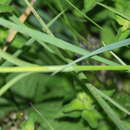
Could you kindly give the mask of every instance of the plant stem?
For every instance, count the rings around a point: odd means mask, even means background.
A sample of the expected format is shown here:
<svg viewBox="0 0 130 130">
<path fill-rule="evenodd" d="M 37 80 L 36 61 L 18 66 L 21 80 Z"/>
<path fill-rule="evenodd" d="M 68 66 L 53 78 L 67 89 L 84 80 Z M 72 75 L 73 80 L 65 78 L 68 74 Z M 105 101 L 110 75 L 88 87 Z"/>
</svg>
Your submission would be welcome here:
<svg viewBox="0 0 130 130">
<path fill-rule="evenodd" d="M 65 66 L 58 65 L 56 66 L 33 66 L 17 67 L 0 67 L 0 73 L 17 72 L 46 72 L 44 73 L 49 72 L 54 72 L 59 70 L 64 67 L 66 66 L 64 65 Z M 130 70 L 130 65 L 122 66 L 123 65 L 115 66 L 101 66 L 103 65 L 97 66 L 82 66 L 78 65 L 71 67 L 67 68 L 61 72 L 67 72 L 78 71 L 76 72 L 83 71 L 99 71 L 103 70 L 110 71 L 118 71 L 116 70 L 121 71 Z"/>
</svg>

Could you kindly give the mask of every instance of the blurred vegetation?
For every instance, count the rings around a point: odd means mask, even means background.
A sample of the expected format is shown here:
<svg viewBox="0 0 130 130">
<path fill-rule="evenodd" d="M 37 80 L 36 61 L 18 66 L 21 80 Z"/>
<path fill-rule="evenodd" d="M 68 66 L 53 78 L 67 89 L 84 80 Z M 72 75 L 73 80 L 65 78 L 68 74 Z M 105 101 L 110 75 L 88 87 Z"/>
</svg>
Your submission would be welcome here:
<svg viewBox="0 0 130 130">
<path fill-rule="evenodd" d="M 125 130 L 130 129 L 130 104 L 130 82 L 129 80 L 130 76 L 129 71 L 109 71 L 104 70 L 100 71 L 90 71 L 78 72 L 58 73 L 54 75 L 50 73 L 30 73 L 19 77 L 20 73 L 0 73 L 0 94 L 3 87 L 4 86 L 11 86 L 9 90 L 5 90 L 4 94 L 0 96 L 0 130 L 68 130 L 111 130 L 115 129 Z M 98 48 L 128 39 L 130 35 L 130 0 L 51 0 L 36 0 L 33 6 L 36 11 L 40 16 L 43 21 L 41 22 L 34 12 L 30 14 L 24 24 L 19 23 L 18 19 L 27 7 L 27 0 L 0 0 L 0 18 L 2 18 L 12 22 L 19 26 L 27 27 L 37 31 L 46 33 L 49 37 L 56 37 L 91 52 Z M 9 44 L 7 52 L 11 54 L 11 56 L 16 56 L 26 62 L 41 65 L 41 66 L 62 65 L 69 63 L 82 56 L 80 53 L 74 53 L 68 50 L 60 49 L 57 47 L 36 39 L 33 36 L 30 41 L 30 35 L 22 33 L 18 33 Z M 128 46 L 111 51 L 103 53 L 99 55 L 104 58 L 103 62 L 89 58 L 78 63 L 78 65 L 103 65 L 108 63 L 113 64 L 124 65 L 130 64 L 130 50 Z M 0 22 L 0 47 L 3 48 L 7 44 L 7 38 L 9 34 L 9 29 L 5 27 Z M 8 57 L 7 60 L 0 58 L 1 67 L 13 67 L 15 65 L 8 61 Z M 117 106 L 111 101 L 116 101 L 119 106 Z M 120 105 L 127 110 L 127 112 L 120 107 Z M 59 44 L 54 41 L 54 45 Z M 108 62 L 104 59 L 110 60 Z"/>
</svg>

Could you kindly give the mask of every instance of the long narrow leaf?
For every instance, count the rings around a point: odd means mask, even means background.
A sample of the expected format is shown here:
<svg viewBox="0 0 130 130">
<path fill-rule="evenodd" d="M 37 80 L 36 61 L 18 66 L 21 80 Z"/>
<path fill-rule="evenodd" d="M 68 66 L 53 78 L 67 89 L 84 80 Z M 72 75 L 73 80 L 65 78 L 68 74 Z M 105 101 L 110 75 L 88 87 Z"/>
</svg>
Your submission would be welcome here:
<svg viewBox="0 0 130 130">
<path fill-rule="evenodd" d="M 17 25 L 2 18 L 0 18 L 0 25 L 1 25 L 7 28 L 11 28 L 25 35 L 27 35 L 38 41 L 43 41 L 53 45 L 60 48 L 71 51 L 78 54 L 85 55 L 89 54 L 90 52 L 84 49 L 74 45 L 62 40 L 52 36 L 50 36 L 46 34 L 39 31 L 37 31 L 33 29 L 31 29 L 26 26 L 22 27 L 24 26 Z M 103 63 L 111 65 L 120 65 L 114 62 L 98 56 L 95 56 L 93 57 L 92 58 Z"/>
<path fill-rule="evenodd" d="M 120 110 L 129 115 L 130 115 L 130 112 L 123 107 L 119 104 L 117 103 L 112 99 L 108 96 L 104 94 L 104 93 L 100 91 L 96 88 L 94 88 L 98 93 L 100 96 L 107 100 L 115 106 Z"/>
<path fill-rule="evenodd" d="M 0 89 L 0 96 L 1 96 L 10 88 L 18 81 L 23 78 L 30 75 L 31 74 L 33 73 L 23 73 L 25 74 L 21 74 L 17 76 L 11 80 L 6 84 L 2 87 Z"/>
<path fill-rule="evenodd" d="M 13 56 L 8 53 L 3 51 L 3 50 L 0 49 L 0 57 L 1 57 L 12 63 L 16 65 L 23 66 L 35 66 L 35 65 L 30 63 L 17 58 L 18 57 Z"/>
<path fill-rule="evenodd" d="M 61 65 L 63 66 L 59 65 L 56 65 L 58 66 L 28 66 L 22 67 L 24 66 L 20 67 L 0 67 L 0 73 L 6 73 L 13 72 L 11 73 L 22 72 L 43 72 L 45 73 L 58 71 L 67 66 L 63 65 L 65 66 Z M 123 66 L 119 65 L 121 66 L 92 66 L 94 65 L 90 66 L 82 66 L 78 65 L 76 66 L 70 67 L 67 69 L 63 70 L 63 72 L 69 72 L 73 71 L 77 72 L 86 71 L 99 71 L 103 70 L 112 71 L 117 71 L 130 70 L 130 65 Z"/>
<path fill-rule="evenodd" d="M 62 69 L 64 69 L 76 64 L 77 63 L 83 60 L 95 55 L 100 54 L 107 51 L 111 51 L 115 49 L 130 45 L 130 38 L 125 40 L 124 40 L 114 43 L 111 44 L 100 48 L 86 55 L 81 57 L 82 58 L 79 58 L 76 60 L 72 62 L 67 65 L 66 66 L 66 67 Z"/>
<path fill-rule="evenodd" d="M 95 98 L 102 108 L 104 110 L 108 116 L 113 122 L 117 127 L 119 130 L 128 130 L 128 129 L 119 118 L 117 115 L 112 109 L 104 100 L 98 93 L 91 84 L 87 84 L 86 86 L 89 90 L 90 92 Z"/>
<path fill-rule="evenodd" d="M 102 27 L 98 25 L 95 21 L 90 18 L 84 13 L 81 11 L 79 10 L 81 9 L 79 9 L 72 3 L 68 0 L 65 0 L 68 4 L 74 8 L 78 13 L 79 11 L 79 15 L 80 14 L 89 21 L 101 30 L 104 29 Z"/>
<path fill-rule="evenodd" d="M 130 17 L 128 16 L 127 16 L 121 12 L 118 11 L 113 8 L 106 5 L 102 3 L 98 2 L 96 2 L 97 4 L 103 7 L 116 14 L 130 21 Z"/>
</svg>

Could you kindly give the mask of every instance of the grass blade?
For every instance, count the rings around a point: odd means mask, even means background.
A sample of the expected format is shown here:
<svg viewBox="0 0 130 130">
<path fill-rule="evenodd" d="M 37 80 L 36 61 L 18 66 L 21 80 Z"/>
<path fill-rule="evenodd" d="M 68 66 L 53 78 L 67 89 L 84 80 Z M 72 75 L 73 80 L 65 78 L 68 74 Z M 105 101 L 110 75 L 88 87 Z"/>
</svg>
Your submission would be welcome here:
<svg viewBox="0 0 130 130">
<path fill-rule="evenodd" d="M 107 100 L 112 104 L 118 108 L 120 110 L 129 115 L 130 115 L 130 112 L 123 107 L 119 104 L 117 103 L 112 99 L 108 96 L 106 95 L 96 88 L 94 88 L 98 93 L 100 96 Z"/>
<path fill-rule="evenodd" d="M 2 87 L 0 89 L 0 96 L 1 96 L 10 88 L 18 81 L 25 77 L 30 75 L 31 74 L 33 73 L 23 73 L 25 74 L 21 74 L 17 76 L 11 80 L 6 84 Z"/>
<path fill-rule="evenodd" d="M 102 30 L 104 29 L 100 26 L 94 21 L 90 18 L 84 13 L 81 11 L 74 5 L 68 0 L 65 0 L 66 2 L 76 10 L 78 10 L 76 11 L 80 13 L 78 14 L 80 14 L 89 21 L 101 30 Z"/>
<path fill-rule="evenodd" d="M 74 45 L 70 43 L 57 38 L 52 36 L 50 36 L 44 33 L 37 31 L 33 29 L 27 28 L 29 27 L 24 26 L 24 29 L 23 26 L 17 25 L 2 18 L 0 18 L 0 25 L 1 25 L 7 28 L 11 28 L 25 35 L 27 35 L 38 41 L 41 41 L 49 43 L 53 45 L 62 49 L 68 50 L 78 54 L 85 55 L 89 54 L 90 52 L 84 49 Z M 119 64 L 114 62 L 98 56 L 96 56 L 92 57 L 92 58 L 103 63 L 110 65 L 119 65 Z"/>
<path fill-rule="evenodd" d="M 64 65 L 56 65 L 58 66 L 54 65 L 56 66 L 28 66 L 22 67 L 24 66 L 20 67 L 0 67 L 0 73 L 8 73 L 13 72 L 11 73 L 22 72 L 42 72 L 46 73 L 51 72 L 59 71 L 63 68 L 67 66 L 66 65 L 62 66 Z M 70 67 L 62 71 L 65 72 L 69 72 L 76 71 L 74 72 L 89 71 L 99 71 L 103 70 L 110 71 L 117 71 L 130 70 L 130 65 L 122 66 L 124 65 L 116 66 L 92 66 L 94 65 L 90 66 L 85 66 L 75 65 L 77 66 Z"/>
<path fill-rule="evenodd" d="M 23 52 L 23 48 L 19 49 L 11 56 L 19 57 L 18 56 Z M 29 46 L 36 40 L 30 39 L 29 39 L 25 44 L 25 46 Z M 2 68 L 4 66 L 8 66 L 12 65 L 12 63 L 7 61 L 5 61 L 2 65 L 1 63 Z M 15 63 L 16 63 L 16 62 L 15 61 Z"/>
<path fill-rule="evenodd" d="M 90 92 L 95 98 L 102 108 L 106 113 L 108 116 L 113 122 L 119 130 L 127 130 L 129 129 L 125 126 L 124 125 L 122 121 L 121 121 L 117 115 L 112 109 L 102 98 L 94 88 L 95 87 L 90 84 L 87 84 L 86 86 L 89 90 Z"/>
<path fill-rule="evenodd" d="M 62 11 L 50 21 L 47 25 L 49 27 L 51 27 L 59 18 L 59 16 L 60 18 L 62 14 L 63 15 L 65 13 L 66 9 L 65 9 Z"/>
<path fill-rule="evenodd" d="M 130 38 L 125 40 L 124 40 L 114 43 L 111 44 L 100 48 L 86 55 L 81 57 L 82 58 L 79 58 L 76 60 L 72 62 L 67 65 L 66 66 L 66 67 L 62 69 L 64 69 L 76 64 L 77 63 L 92 56 L 103 53 L 104 52 L 109 51 L 122 47 L 130 45 Z"/>
<path fill-rule="evenodd" d="M 9 54 L 10 53 L 5 52 L 0 49 L 0 57 L 1 57 L 12 63 L 16 65 L 23 66 L 35 66 L 35 65 L 22 60 L 17 58 L 16 57 Z"/>
<path fill-rule="evenodd" d="M 99 2 L 96 2 L 97 4 L 105 8 L 106 9 L 107 9 L 112 12 L 130 21 L 130 17 L 125 15 L 122 13 L 118 11 L 113 8 Z"/>
<path fill-rule="evenodd" d="M 28 8 L 29 6 L 31 10 L 34 15 L 42 26 L 42 29 L 50 35 L 54 36 L 53 35 L 52 33 L 46 24 L 42 19 L 40 16 L 33 7 L 28 1 L 29 0 L 24 0 L 25 2 L 28 6 Z"/>
</svg>

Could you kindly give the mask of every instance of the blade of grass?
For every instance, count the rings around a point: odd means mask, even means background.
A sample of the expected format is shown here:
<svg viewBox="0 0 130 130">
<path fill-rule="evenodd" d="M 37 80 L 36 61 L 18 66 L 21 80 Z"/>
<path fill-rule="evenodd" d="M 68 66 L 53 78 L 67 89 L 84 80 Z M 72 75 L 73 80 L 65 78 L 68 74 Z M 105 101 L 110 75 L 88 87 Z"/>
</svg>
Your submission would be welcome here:
<svg viewBox="0 0 130 130">
<path fill-rule="evenodd" d="M 104 29 L 100 26 L 94 21 L 90 18 L 84 13 L 81 11 L 74 5 L 68 0 L 65 0 L 68 4 L 74 8 L 78 13 L 79 11 L 79 15 L 80 14 L 89 21 L 101 30 L 102 30 Z"/>
<path fill-rule="evenodd" d="M 12 28 L 25 35 L 27 35 L 31 37 L 36 40 L 38 40 L 49 43 L 57 47 L 67 50 L 71 51 L 78 54 L 85 55 L 89 54 L 90 52 L 84 49 L 74 45 L 68 42 L 62 40 L 55 37 L 53 37 L 39 31 L 37 31 L 33 29 L 31 29 L 27 27 L 24 24 L 24 29 L 23 26 L 17 25 L 2 18 L 0 18 L 0 25 L 1 25 L 7 28 Z M 119 64 L 104 58 L 97 56 L 96 56 L 92 57 L 92 58 L 103 63 L 110 65 L 119 65 Z"/>
<path fill-rule="evenodd" d="M 28 8 L 29 6 L 31 10 L 34 15 L 41 25 L 42 26 L 42 30 L 46 32 L 48 34 L 52 36 L 54 36 L 54 35 L 51 31 L 47 25 L 37 12 L 33 7 L 28 1 L 29 0 L 24 0 L 25 2 L 28 6 Z M 43 44 L 41 45 L 45 45 L 43 46 L 49 50 L 51 50 L 51 52 L 54 52 L 52 50 L 54 50 L 55 54 L 57 55 L 62 59 L 66 61 L 64 57 L 60 51 L 59 49 L 54 46 L 50 46 L 50 47 L 46 45 L 47 44 L 40 42 L 42 41 L 37 41 Z"/>
<path fill-rule="evenodd" d="M 114 58 L 115 56 L 115 60 L 116 58 L 118 62 L 119 60 L 119 63 L 123 65 L 128 65 L 119 57 L 112 51 L 110 51 L 110 53 Z M 105 47 L 107 45 L 103 42 L 102 42 Z"/>
<path fill-rule="evenodd" d="M 17 58 L 18 57 L 13 56 L 6 52 L 0 49 L 0 57 L 1 57 L 12 63 L 16 65 L 23 66 L 37 66 L 35 65 L 30 63 Z"/>
<path fill-rule="evenodd" d="M 65 9 L 62 11 L 50 21 L 47 25 L 49 27 L 51 27 L 59 18 L 59 16 L 60 18 L 62 14 L 63 15 L 65 13 L 66 9 Z"/>
<path fill-rule="evenodd" d="M 72 67 L 71 65 L 70 70 L 73 68 L 73 70 L 78 71 L 99 71 L 103 70 L 110 71 L 119 71 L 123 70 L 121 71 L 126 70 L 130 70 L 130 65 L 124 65 L 126 66 L 122 65 L 120 65 L 116 66 L 118 65 L 112 66 L 114 65 L 110 66 L 112 65 L 108 66 L 105 66 L 101 65 L 97 66 L 99 65 L 95 66 L 95 65 L 88 66 L 90 65 L 83 66 L 77 65 Z M 63 71 L 65 71 L 69 70 L 69 68 L 68 68 Z"/>
<path fill-rule="evenodd" d="M 30 75 L 31 74 L 33 73 L 23 73 L 25 74 L 21 74 L 17 76 L 12 79 L 6 84 L 2 87 L 0 89 L 0 96 L 1 96 L 10 88 L 17 82 L 23 78 Z"/>
<path fill-rule="evenodd" d="M 120 48 L 121 47 L 126 46 L 130 44 L 130 38 L 128 39 L 114 43 L 111 44 L 100 48 L 86 55 L 81 57 L 65 66 L 66 67 L 61 68 L 61 70 L 55 72 L 51 75 L 54 75 L 60 72 L 61 71 L 62 71 L 67 68 L 71 67 L 77 63 L 92 56 L 103 53 L 103 52 L 110 51 L 114 49 Z"/>
<path fill-rule="evenodd" d="M 76 60 L 72 62 L 65 66 L 67 67 L 63 68 L 62 69 L 61 71 L 64 69 L 68 68 L 83 60 L 95 55 L 100 54 L 104 52 L 113 50 L 121 47 L 130 45 L 130 38 L 125 40 L 124 40 L 114 43 L 111 44 L 100 48 L 86 55 L 81 57 L 82 58 L 79 58 Z M 53 75 L 57 73 L 59 72 L 55 72 Z"/>
<path fill-rule="evenodd" d="M 46 123 L 48 126 L 50 130 L 55 130 L 48 120 L 44 117 L 40 111 L 32 104 L 31 105 L 31 106 L 34 110 L 41 118 L 45 123 L 46 121 Z"/>
<path fill-rule="evenodd" d="M 42 29 L 50 35 L 54 36 L 53 35 L 53 34 L 46 24 L 42 19 L 40 16 L 32 6 L 28 1 L 29 0 L 24 0 L 25 2 L 28 6 L 28 8 L 29 6 L 31 10 L 34 15 L 42 26 Z"/>
<path fill-rule="evenodd" d="M 79 58 L 73 62 L 74 64 L 79 62 L 83 60 L 84 59 L 88 58 L 94 55 L 100 54 L 104 52 L 113 50 L 119 48 L 130 45 L 130 38 L 128 38 L 128 39 L 113 43 L 109 45 L 107 45 L 96 50 L 92 52 L 87 55 L 80 58 Z"/>
<path fill-rule="evenodd" d="M 106 113 L 109 118 L 110 118 L 119 130 L 128 130 L 128 129 L 119 118 L 118 116 L 113 110 L 107 103 L 107 101 L 106 103 L 103 99 L 94 88 L 95 87 L 90 84 L 87 84 L 86 86 L 90 92 L 93 96 L 94 98 L 95 96 L 95 98 L 102 108 Z"/>
<path fill-rule="evenodd" d="M 77 31 L 74 29 L 72 24 L 70 20 L 66 14 L 64 12 L 63 17 L 63 19 L 61 19 L 62 21 L 65 25 L 66 26 L 68 27 L 66 28 L 70 28 L 68 30 L 70 34 L 71 34 L 74 41 L 77 42 L 78 41 L 78 37 L 77 37 L 75 32 Z M 59 0 L 56 2 L 58 7 L 60 11 L 64 10 L 64 8 L 69 9 L 72 7 L 67 5 L 69 4 L 68 3 L 64 3 L 64 5 L 61 0 Z M 77 0 L 75 0 L 75 3 L 77 4 L 80 2 Z"/>
<path fill-rule="evenodd" d="M 31 39 L 28 40 L 25 44 L 23 48 L 17 50 L 14 54 L 11 55 L 17 57 L 23 52 L 23 49 L 25 46 L 30 46 L 35 40 L 31 38 Z M 2 64 L 1 63 L 2 68 L 4 66 L 9 66 L 14 64 L 10 63 L 12 62 L 6 61 Z"/>
<path fill-rule="evenodd" d="M 130 115 L 130 112 L 125 108 L 116 102 L 110 97 L 103 93 L 103 92 L 92 85 L 90 83 L 90 85 L 94 87 L 92 88 L 96 90 L 94 90 L 97 94 L 98 95 L 99 95 L 103 98 L 109 102 L 114 106 L 120 110 L 121 111 L 129 115 Z M 82 80 L 86 79 L 86 75 L 84 73 L 80 73 L 80 76 L 77 77 L 81 80 Z M 83 85 L 81 85 L 83 88 L 85 91 L 85 87 L 84 89 Z"/>
<path fill-rule="evenodd" d="M 21 23 L 20 23 L 19 19 L 15 16 L 12 16 L 10 19 L 15 23 L 18 25 L 19 25 L 23 26 L 21 25 L 25 26 Z M 49 52 L 54 53 L 54 51 L 48 46 L 43 42 L 42 41 L 38 41 L 43 47 L 49 51 Z"/>
<path fill-rule="evenodd" d="M 52 49 L 48 46 L 46 45 L 48 44 L 46 44 L 42 41 L 39 40 L 38 42 L 46 49 L 50 52 L 56 54 L 53 50 L 54 49 Z M 10 19 L 15 23 L 18 25 L 22 25 L 21 26 L 24 24 L 20 23 L 19 19 L 15 16 L 12 16 Z M 50 20 L 51 24 L 50 26 L 54 23 L 52 22 L 56 22 L 54 21 L 57 20 L 60 16 L 57 17 L 53 19 L 55 20 L 51 19 L 54 20 L 51 22 Z M 63 12 L 62 11 L 62 13 L 63 13 Z M 39 17 L 40 17 L 40 16 L 39 15 Z M 48 25 L 47 26 L 48 28 Z M 63 58 L 63 57 L 62 56 L 62 58 Z"/>
<path fill-rule="evenodd" d="M 118 60 L 116 61 L 120 61 L 118 62 L 123 65 L 127 65 L 123 60 L 112 51 L 109 52 Z"/>
<path fill-rule="evenodd" d="M 104 4 L 99 2 L 95 2 L 98 4 L 96 5 L 99 5 L 105 8 L 106 9 L 107 9 L 112 12 L 130 21 L 130 17 L 125 15 L 122 13 L 116 10 L 115 9 Z"/>
<path fill-rule="evenodd" d="M 0 73 L 6 73 L 13 72 L 11 73 L 22 72 L 43 72 L 45 73 L 58 71 L 62 69 L 62 68 L 66 66 L 64 65 L 65 66 L 61 65 L 56 65 L 58 66 L 54 65 L 56 66 L 34 66 L 18 67 L 0 67 Z M 76 65 L 78 66 L 74 66 L 70 68 L 69 66 L 69 68 L 64 70 L 63 72 L 69 72 L 76 71 L 74 72 L 89 71 L 99 71 L 103 70 L 110 71 L 119 71 L 130 70 L 130 65 L 122 66 L 124 65 L 116 66 L 92 66 L 94 65 L 90 66 L 84 66 Z"/>
<path fill-rule="evenodd" d="M 98 94 L 106 100 L 108 101 L 120 110 L 129 115 L 130 115 L 130 112 L 123 107 L 119 104 L 114 101 L 113 99 L 106 95 L 102 92 L 96 88 L 94 86 L 95 92 L 96 90 Z"/>
</svg>

